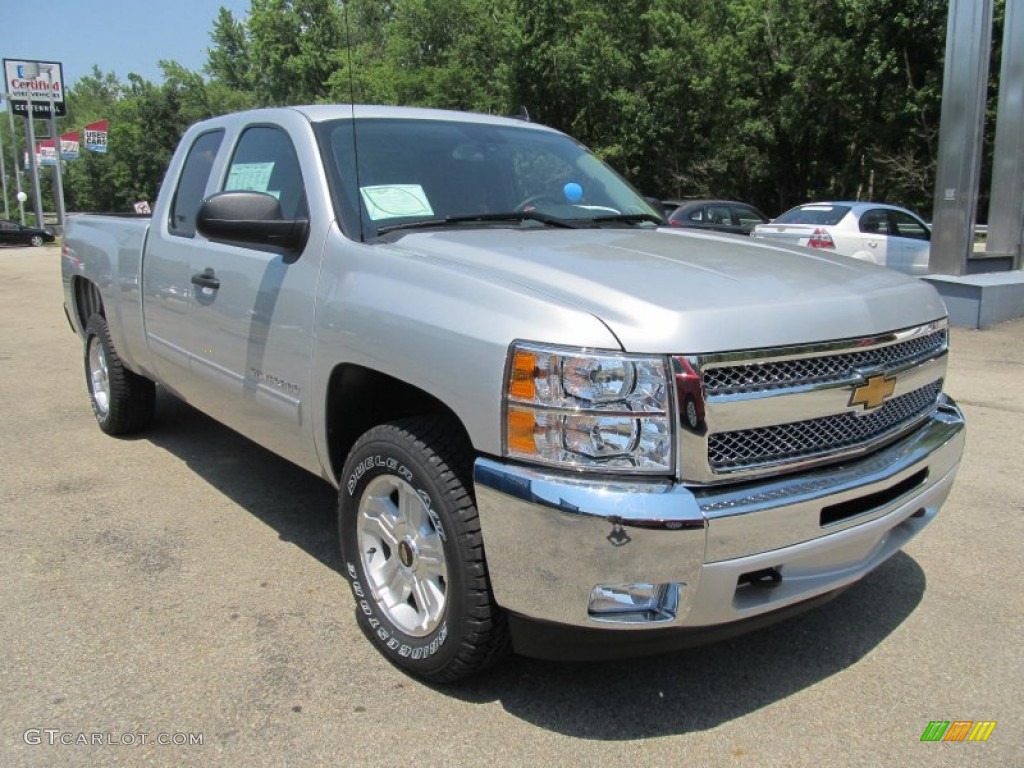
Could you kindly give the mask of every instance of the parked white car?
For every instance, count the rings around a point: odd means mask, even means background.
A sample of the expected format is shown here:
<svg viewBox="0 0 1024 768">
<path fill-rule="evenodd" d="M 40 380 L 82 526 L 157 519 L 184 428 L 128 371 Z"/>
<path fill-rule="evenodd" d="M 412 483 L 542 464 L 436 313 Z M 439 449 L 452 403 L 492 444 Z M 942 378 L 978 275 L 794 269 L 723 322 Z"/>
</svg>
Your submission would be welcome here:
<svg viewBox="0 0 1024 768">
<path fill-rule="evenodd" d="M 929 272 L 931 228 L 919 216 L 904 208 L 886 204 L 870 202 L 818 202 L 801 205 L 791 209 L 769 223 L 756 225 L 751 233 L 753 237 L 833 250 L 837 253 L 891 268 L 911 275 L 923 275 Z"/>
</svg>

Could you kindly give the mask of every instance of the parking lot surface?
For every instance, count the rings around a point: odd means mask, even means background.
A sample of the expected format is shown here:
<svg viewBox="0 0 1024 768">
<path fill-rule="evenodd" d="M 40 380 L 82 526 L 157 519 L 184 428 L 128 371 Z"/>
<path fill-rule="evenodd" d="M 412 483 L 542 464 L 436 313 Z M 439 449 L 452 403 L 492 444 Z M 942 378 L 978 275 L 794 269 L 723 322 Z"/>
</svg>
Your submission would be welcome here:
<svg viewBox="0 0 1024 768">
<path fill-rule="evenodd" d="M 0 766 L 635 766 L 1024 766 L 1022 542 L 1024 538 L 1024 319 L 983 331 L 953 330 L 948 390 L 968 415 L 968 443 L 959 479 L 943 512 L 907 549 L 831 603 L 810 613 L 748 636 L 672 655 L 600 664 L 552 664 L 514 657 L 489 674 L 455 688 L 432 688 L 401 674 L 373 650 L 356 627 L 353 602 L 339 569 L 333 488 L 161 392 L 155 430 L 135 439 L 109 439 L 95 425 L 85 390 L 81 345 L 63 317 L 57 248 L 0 248 L 0 478 L 0 638 Z M 987 743 L 921 742 L 930 721 L 996 721 Z"/>
</svg>

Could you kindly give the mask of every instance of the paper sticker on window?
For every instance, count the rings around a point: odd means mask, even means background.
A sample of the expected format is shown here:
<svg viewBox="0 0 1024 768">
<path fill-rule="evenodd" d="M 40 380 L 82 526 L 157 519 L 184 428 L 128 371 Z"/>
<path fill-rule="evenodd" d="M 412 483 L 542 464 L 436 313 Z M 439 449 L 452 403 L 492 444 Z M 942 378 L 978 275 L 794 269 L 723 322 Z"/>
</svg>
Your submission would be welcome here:
<svg viewBox="0 0 1024 768">
<path fill-rule="evenodd" d="M 259 163 L 236 163 L 231 166 L 225 190 L 241 190 L 266 192 L 274 168 L 275 162 L 263 162 Z"/>
<path fill-rule="evenodd" d="M 434 214 L 421 185 L 415 184 L 395 184 L 391 185 L 380 185 L 361 188 L 361 194 L 370 219 L 375 221 L 390 218 L 418 216 L 430 216 Z"/>
</svg>

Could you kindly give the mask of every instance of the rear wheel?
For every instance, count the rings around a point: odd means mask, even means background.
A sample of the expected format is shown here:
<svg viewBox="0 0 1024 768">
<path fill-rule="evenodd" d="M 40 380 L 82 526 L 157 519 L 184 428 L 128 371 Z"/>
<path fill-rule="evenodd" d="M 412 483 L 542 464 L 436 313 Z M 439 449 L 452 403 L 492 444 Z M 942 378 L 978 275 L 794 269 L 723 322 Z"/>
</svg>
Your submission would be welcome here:
<svg viewBox="0 0 1024 768">
<path fill-rule="evenodd" d="M 87 385 L 94 414 L 101 429 L 109 435 L 127 434 L 140 431 L 148 427 L 152 422 L 155 411 L 155 386 L 152 381 L 131 371 L 124 366 L 113 345 L 106 320 L 102 315 L 94 314 L 88 320 L 86 326 L 84 365 Z"/>
<path fill-rule="evenodd" d="M 357 605 L 357 617 L 363 630 L 382 654 L 405 671 L 432 682 L 450 682 L 476 673 L 499 659 L 509 647 L 506 621 L 491 595 L 476 507 L 469 492 L 472 453 L 458 430 L 445 420 L 426 418 L 373 427 L 356 442 L 345 465 L 339 497 L 339 528 L 344 562 Z"/>
</svg>

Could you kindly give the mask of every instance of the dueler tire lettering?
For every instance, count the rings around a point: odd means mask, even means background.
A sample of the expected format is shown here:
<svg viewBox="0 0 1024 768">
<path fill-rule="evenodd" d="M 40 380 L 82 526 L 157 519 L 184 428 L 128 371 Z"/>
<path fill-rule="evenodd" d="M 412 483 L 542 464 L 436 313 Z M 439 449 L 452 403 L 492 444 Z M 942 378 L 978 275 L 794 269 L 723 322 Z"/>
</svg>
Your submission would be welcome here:
<svg viewBox="0 0 1024 768">
<path fill-rule="evenodd" d="M 355 617 L 367 637 L 387 659 L 407 672 L 433 682 L 450 682 L 476 673 L 498 660 L 509 648 L 507 624 L 491 593 L 477 513 L 471 493 L 472 450 L 459 425 L 434 416 L 378 425 L 363 435 L 352 448 L 342 472 L 339 495 L 339 529 L 343 559 L 356 605 Z"/>
</svg>

